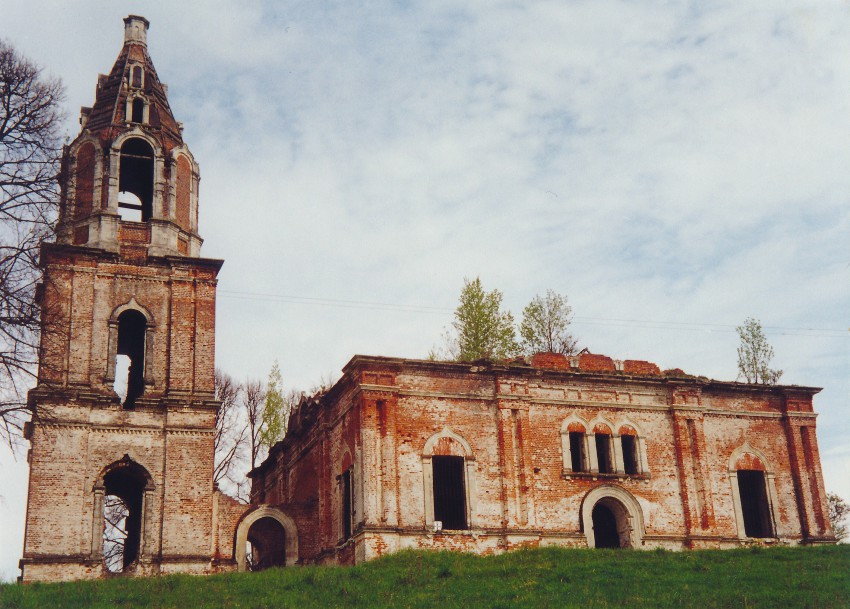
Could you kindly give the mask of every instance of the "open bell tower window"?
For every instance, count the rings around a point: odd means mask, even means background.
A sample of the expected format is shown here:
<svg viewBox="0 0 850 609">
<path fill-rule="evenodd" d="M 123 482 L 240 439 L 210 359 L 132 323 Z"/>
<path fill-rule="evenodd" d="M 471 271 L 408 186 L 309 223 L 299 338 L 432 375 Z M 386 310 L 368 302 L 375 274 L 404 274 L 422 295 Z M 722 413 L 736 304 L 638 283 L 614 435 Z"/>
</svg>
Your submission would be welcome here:
<svg viewBox="0 0 850 609">
<path fill-rule="evenodd" d="M 120 153 L 119 187 L 118 210 L 123 220 L 147 222 L 151 217 L 154 189 L 154 152 L 150 145 L 145 140 L 138 138 L 130 138 L 122 145 Z"/>
<path fill-rule="evenodd" d="M 118 318 L 118 339 L 117 344 L 115 389 L 118 394 L 123 397 L 122 403 L 125 408 L 132 408 L 137 398 L 141 396 L 144 390 L 145 354 L 147 322 L 144 315 L 138 311 L 132 310 L 126 310 Z"/>
<path fill-rule="evenodd" d="M 144 123 L 144 100 L 138 97 L 132 100 L 131 122 L 136 123 Z"/>
</svg>

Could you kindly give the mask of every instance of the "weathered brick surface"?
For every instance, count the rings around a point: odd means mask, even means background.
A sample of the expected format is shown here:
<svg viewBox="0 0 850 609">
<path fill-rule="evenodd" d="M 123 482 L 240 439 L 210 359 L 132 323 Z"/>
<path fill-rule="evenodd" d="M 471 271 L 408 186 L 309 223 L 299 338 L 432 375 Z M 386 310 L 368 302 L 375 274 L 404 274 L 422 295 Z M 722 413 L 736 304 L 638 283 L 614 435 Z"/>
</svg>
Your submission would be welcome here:
<svg viewBox="0 0 850 609">
<path fill-rule="evenodd" d="M 44 243 L 41 254 L 44 282 L 41 299 L 43 327 L 38 383 L 28 397 L 37 414 L 31 429 L 30 480 L 22 572 L 24 581 L 102 577 L 103 499 L 106 471 L 133 472 L 130 484 L 143 496 L 141 550 L 131 573 L 204 572 L 232 567 L 232 530 L 245 508 L 217 494 L 213 487 L 215 413 L 214 372 L 216 277 L 222 261 L 199 258 L 200 237 L 196 232 L 198 169 L 183 141 L 142 40 L 129 37 L 110 75 L 100 82 L 97 100 L 79 137 L 65 148 L 57 243 Z M 121 183 L 121 146 L 125 136 L 143 139 L 153 152 L 151 198 L 145 221 L 123 221 L 118 212 L 118 188 Z M 131 309 L 146 320 L 143 331 L 134 340 L 144 354 L 143 391 L 134 404 L 122 405 L 114 387 L 120 313 Z M 145 101 L 149 119 L 128 124 L 123 110 L 130 95 Z M 144 70 L 143 81 L 131 86 L 130 72 L 138 67 Z M 126 181 L 134 185 L 147 176 L 146 170 Z"/>
<path fill-rule="evenodd" d="M 822 481 L 816 454 L 811 398 L 819 390 L 796 387 L 767 387 L 710 381 L 677 372 L 667 377 L 652 363 L 634 360 L 617 370 L 612 359 L 594 355 L 580 366 L 563 365 L 570 360 L 549 354 L 535 356 L 530 366 L 517 361 L 508 366 L 451 364 L 356 356 L 346 367 L 341 381 L 321 398 L 305 402 L 293 415 L 293 427 L 270 461 L 255 469 L 252 502 L 275 504 L 283 513 L 313 507 L 311 519 L 298 519 L 301 562 L 359 562 L 404 548 L 443 548 L 488 553 L 530 545 L 588 545 L 588 534 L 582 519 L 596 500 L 635 502 L 634 519 L 644 524 L 636 538 L 640 547 L 730 547 L 744 543 L 815 543 L 832 541 L 824 516 Z M 426 518 L 431 497 L 425 466 L 431 453 L 465 456 L 469 502 L 469 530 L 433 532 Z M 619 445 L 620 433 L 633 436 L 641 448 L 641 469 L 635 476 L 623 473 L 622 454 L 614 451 L 615 473 L 571 473 L 562 430 L 611 434 L 613 445 Z M 766 540 L 747 539 L 736 511 L 732 473 L 738 469 L 765 470 L 775 534 Z M 345 544 L 340 537 L 341 493 L 333 483 L 350 451 L 354 466 L 354 536 Z M 283 496 L 269 492 L 279 478 L 291 485 Z M 809 431 L 803 441 L 798 416 Z"/>
</svg>

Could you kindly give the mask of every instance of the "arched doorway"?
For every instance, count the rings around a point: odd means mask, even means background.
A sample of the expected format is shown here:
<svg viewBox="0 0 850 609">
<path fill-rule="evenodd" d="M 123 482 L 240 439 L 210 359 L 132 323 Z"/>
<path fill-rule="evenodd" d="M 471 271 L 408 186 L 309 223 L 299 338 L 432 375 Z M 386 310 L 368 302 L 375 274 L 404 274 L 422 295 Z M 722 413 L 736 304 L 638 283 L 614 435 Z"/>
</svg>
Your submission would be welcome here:
<svg viewBox="0 0 850 609">
<path fill-rule="evenodd" d="M 581 511 L 581 525 L 586 537 L 588 548 L 639 548 L 643 546 L 644 525 L 643 514 L 640 504 L 634 496 L 625 489 L 616 485 L 605 484 L 596 487 L 587 494 L 582 502 Z"/>
<path fill-rule="evenodd" d="M 246 553 L 246 570 L 258 571 L 273 567 L 285 566 L 286 562 L 285 543 L 286 537 L 284 528 L 276 519 L 269 517 L 263 517 L 252 524 L 248 530 Z"/>
<path fill-rule="evenodd" d="M 595 504 L 592 510 L 591 515 L 593 526 L 595 548 L 621 548 L 630 546 L 629 532 L 628 513 L 624 506 L 616 499 L 604 498 Z"/>
<path fill-rule="evenodd" d="M 246 512 L 237 526 L 235 534 L 234 555 L 238 571 L 259 570 L 275 566 L 292 566 L 298 562 L 298 537 L 296 525 L 292 518 L 278 509 L 270 506 L 259 506 Z"/>
<path fill-rule="evenodd" d="M 110 466 L 103 472 L 102 483 L 95 487 L 95 498 L 102 512 L 102 525 L 97 533 L 101 538 L 103 566 L 111 573 L 122 573 L 132 570 L 142 554 L 144 546 L 145 500 L 147 491 L 152 490 L 152 482 L 149 474 L 142 466 L 126 457 Z M 98 501 L 98 495 L 102 498 Z"/>
</svg>

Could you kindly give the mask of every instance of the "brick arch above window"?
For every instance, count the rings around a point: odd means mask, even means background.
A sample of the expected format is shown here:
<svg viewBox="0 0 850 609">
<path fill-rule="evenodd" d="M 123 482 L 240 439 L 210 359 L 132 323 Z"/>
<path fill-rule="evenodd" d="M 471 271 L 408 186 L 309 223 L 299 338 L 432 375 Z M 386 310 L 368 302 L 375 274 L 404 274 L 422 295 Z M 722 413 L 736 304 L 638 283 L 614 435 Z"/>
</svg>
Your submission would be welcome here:
<svg viewBox="0 0 850 609">
<path fill-rule="evenodd" d="M 601 434 L 612 435 L 612 427 L 608 423 L 599 421 L 593 425 L 593 434 Z"/>
<path fill-rule="evenodd" d="M 353 460 L 351 454 L 351 452 L 346 445 L 343 450 L 342 456 L 340 460 L 340 464 L 338 469 L 341 471 L 344 471 L 353 466 Z"/>
<path fill-rule="evenodd" d="M 574 414 L 572 414 L 563 421 L 561 425 L 561 434 L 572 433 L 570 432 L 587 433 L 588 426 L 586 421 Z"/>
<path fill-rule="evenodd" d="M 729 471 L 746 470 L 750 470 L 770 472 L 770 468 L 767 467 L 768 460 L 763 453 L 755 449 L 746 442 L 734 450 L 731 454 L 729 460 Z"/>
<path fill-rule="evenodd" d="M 133 128 L 117 136 L 112 142 L 110 148 L 112 153 L 119 154 L 123 145 L 127 140 L 135 138 L 145 140 L 151 146 L 153 153 L 155 159 L 163 159 L 163 150 L 161 144 L 152 136 L 138 126 L 134 126 Z"/>
<path fill-rule="evenodd" d="M 441 431 L 431 436 L 425 443 L 422 455 L 423 457 L 432 456 L 460 456 L 470 460 L 474 458 L 472 449 L 470 445 L 464 438 L 452 431 L 448 427 L 444 427 Z"/>
<path fill-rule="evenodd" d="M 120 315 L 128 310 L 136 310 L 144 316 L 149 327 L 155 323 L 153 316 L 147 308 L 142 305 L 132 296 L 129 301 L 116 307 L 113 311 L 110 317 L 110 322 L 117 322 Z"/>
</svg>

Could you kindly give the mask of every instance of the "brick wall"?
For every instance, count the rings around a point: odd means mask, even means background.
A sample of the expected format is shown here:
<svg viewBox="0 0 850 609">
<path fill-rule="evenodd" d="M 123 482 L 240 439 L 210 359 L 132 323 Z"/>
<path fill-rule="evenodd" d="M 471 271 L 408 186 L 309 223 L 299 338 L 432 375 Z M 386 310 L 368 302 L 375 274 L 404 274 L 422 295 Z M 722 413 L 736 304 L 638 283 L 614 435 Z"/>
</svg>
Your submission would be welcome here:
<svg viewBox="0 0 850 609">
<path fill-rule="evenodd" d="M 816 450 L 811 397 L 819 390 L 796 387 L 767 387 L 710 381 L 675 371 L 665 375 L 655 364 L 637 359 L 617 363 L 604 356 L 584 354 L 576 358 L 541 353 L 528 365 L 519 361 L 506 365 L 465 365 L 355 356 L 332 391 L 304 406 L 273 464 L 257 468 L 254 484 L 269 486 L 269 479 L 285 478 L 290 486 L 286 497 L 272 497 L 281 512 L 315 506 L 308 521 L 299 520 L 299 537 L 307 540 L 301 551 L 302 562 L 355 562 L 407 547 L 458 549 L 489 553 L 526 545 L 588 545 L 591 510 L 597 503 L 623 507 L 641 526 L 632 539 L 640 547 L 730 547 L 746 543 L 815 543 L 832 541 L 824 513 L 822 482 Z M 464 455 L 470 530 L 434 532 L 429 513 L 431 498 L 428 444 L 434 454 Z M 758 469 L 744 464 L 762 461 L 774 535 L 753 540 L 744 534 L 735 469 Z M 565 452 L 567 428 L 611 434 L 613 473 L 573 472 Z M 353 451 L 355 498 L 354 537 L 340 544 L 341 495 L 335 481 L 346 451 Z M 624 473 L 620 431 L 637 437 L 639 471 L 631 476 Z M 587 447 L 595 451 L 592 434 Z"/>
</svg>

